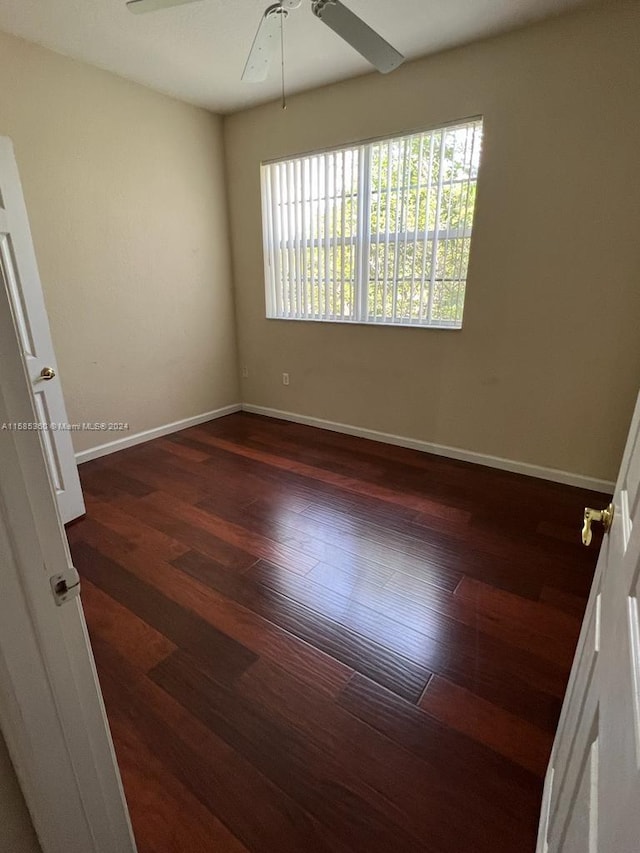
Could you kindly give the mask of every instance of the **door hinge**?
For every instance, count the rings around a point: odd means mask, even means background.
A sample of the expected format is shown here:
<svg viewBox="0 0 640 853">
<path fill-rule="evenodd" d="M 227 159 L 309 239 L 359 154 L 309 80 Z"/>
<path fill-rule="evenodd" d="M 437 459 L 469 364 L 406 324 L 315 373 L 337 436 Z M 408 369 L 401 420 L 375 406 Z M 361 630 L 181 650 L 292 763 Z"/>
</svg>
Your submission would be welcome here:
<svg viewBox="0 0 640 853">
<path fill-rule="evenodd" d="M 80 591 L 80 578 L 76 569 L 71 565 L 65 572 L 55 575 L 50 578 L 50 582 L 56 604 L 60 606 L 73 598 L 77 597 Z"/>
</svg>

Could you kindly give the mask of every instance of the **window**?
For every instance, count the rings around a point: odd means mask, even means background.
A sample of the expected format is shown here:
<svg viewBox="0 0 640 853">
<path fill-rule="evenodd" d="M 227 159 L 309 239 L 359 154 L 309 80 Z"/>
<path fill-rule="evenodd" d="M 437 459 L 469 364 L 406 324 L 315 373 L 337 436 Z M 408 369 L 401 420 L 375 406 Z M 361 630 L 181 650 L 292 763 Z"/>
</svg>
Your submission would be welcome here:
<svg viewBox="0 0 640 853">
<path fill-rule="evenodd" d="M 433 130 L 262 165 L 262 192 L 267 314 L 268 318 L 461 328 L 482 138 L 482 119 L 476 119 Z"/>
</svg>

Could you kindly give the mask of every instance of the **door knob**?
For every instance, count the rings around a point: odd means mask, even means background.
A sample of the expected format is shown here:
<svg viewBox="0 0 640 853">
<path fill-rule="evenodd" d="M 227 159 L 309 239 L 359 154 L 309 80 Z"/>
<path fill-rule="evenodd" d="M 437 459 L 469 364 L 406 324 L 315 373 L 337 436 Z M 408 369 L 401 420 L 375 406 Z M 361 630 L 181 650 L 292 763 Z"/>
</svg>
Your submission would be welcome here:
<svg viewBox="0 0 640 853">
<path fill-rule="evenodd" d="M 49 367 L 44 367 L 40 373 L 40 377 L 45 380 L 50 380 L 54 378 L 56 374 L 53 368 Z"/>
<path fill-rule="evenodd" d="M 585 546 L 589 546 L 592 540 L 592 532 L 591 527 L 592 523 L 597 522 L 602 523 L 605 533 L 610 529 L 614 515 L 614 506 L 612 502 L 604 510 L 598 510 L 587 507 L 584 512 L 584 521 L 582 531 L 582 541 Z"/>
</svg>

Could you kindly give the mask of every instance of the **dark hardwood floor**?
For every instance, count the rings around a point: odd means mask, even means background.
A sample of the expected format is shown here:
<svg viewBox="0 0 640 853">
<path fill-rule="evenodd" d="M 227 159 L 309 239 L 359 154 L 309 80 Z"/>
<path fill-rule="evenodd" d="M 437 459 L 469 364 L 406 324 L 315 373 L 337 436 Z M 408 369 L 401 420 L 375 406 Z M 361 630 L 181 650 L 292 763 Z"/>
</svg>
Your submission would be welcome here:
<svg viewBox="0 0 640 853">
<path fill-rule="evenodd" d="M 543 778 L 598 550 L 580 546 L 582 507 L 605 505 L 607 498 L 594 493 L 257 416 L 237 414 L 81 465 L 88 515 L 68 529 L 75 563 L 82 577 L 82 599 L 140 853 L 313 853 L 330 850 L 339 853 L 533 853 Z"/>
</svg>

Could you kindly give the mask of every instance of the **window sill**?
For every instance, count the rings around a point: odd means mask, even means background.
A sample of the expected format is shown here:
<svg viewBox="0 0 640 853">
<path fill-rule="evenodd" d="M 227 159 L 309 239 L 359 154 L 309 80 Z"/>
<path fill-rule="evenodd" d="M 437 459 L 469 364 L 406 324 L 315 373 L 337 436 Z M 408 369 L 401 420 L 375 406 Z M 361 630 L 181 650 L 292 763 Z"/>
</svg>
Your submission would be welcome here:
<svg viewBox="0 0 640 853">
<path fill-rule="evenodd" d="M 346 326 L 360 326 L 374 328 L 410 328 L 420 330 L 443 331 L 462 331 L 462 325 L 448 324 L 437 324 L 423 325 L 415 323 L 399 322 L 376 322 L 356 320 L 313 318 L 279 317 L 274 317 L 266 316 L 265 319 L 269 321 L 284 322 L 312 323 L 316 324 Z"/>
</svg>

